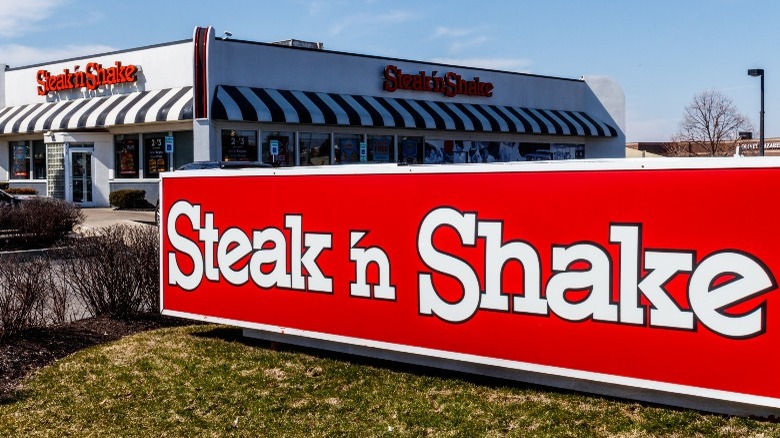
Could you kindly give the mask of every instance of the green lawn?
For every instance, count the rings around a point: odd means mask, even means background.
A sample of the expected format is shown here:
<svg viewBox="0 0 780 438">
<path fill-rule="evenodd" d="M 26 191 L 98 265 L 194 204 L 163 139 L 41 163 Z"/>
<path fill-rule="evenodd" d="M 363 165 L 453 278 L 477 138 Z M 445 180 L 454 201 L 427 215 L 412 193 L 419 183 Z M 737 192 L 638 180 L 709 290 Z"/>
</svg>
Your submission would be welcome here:
<svg viewBox="0 0 780 438">
<path fill-rule="evenodd" d="M 325 436 L 626 436 L 780 436 L 780 424 L 644 405 L 455 374 L 436 376 L 434 371 L 384 362 L 370 361 L 244 340 L 239 329 L 201 325 L 155 330 L 79 352 L 43 369 L 27 381 L 15 399 L 0 406 L 0 436 Z"/>
</svg>

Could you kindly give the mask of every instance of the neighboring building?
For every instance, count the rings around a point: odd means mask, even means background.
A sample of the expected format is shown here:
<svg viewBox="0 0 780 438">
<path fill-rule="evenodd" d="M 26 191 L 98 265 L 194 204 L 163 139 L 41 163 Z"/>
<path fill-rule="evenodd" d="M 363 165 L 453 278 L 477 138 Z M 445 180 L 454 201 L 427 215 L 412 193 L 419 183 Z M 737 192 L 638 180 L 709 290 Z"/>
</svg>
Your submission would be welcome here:
<svg viewBox="0 0 780 438">
<path fill-rule="evenodd" d="M 706 151 L 701 148 L 697 148 L 684 142 L 632 142 L 626 143 L 626 157 L 664 156 L 668 157 L 673 156 L 687 156 L 691 157 L 708 155 Z M 723 152 L 722 156 L 757 156 L 759 153 L 759 140 L 755 139 L 745 139 L 743 140 L 732 140 L 722 146 Z M 780 156 L 780 137 L 773 138 L 765 138 L 764 144 L 765 156 Z"/>
<path fill-rule="evenodd" d="M 0 64 L 0 179 L 14 186 L 35 187 L 39 193 L 87 206 L 107 206 L 109 192 L 124 188 L 144 188 L 151 203 L 157 199 L 159 174 L 194 160 L 261 160 L 279 166 L 342 164 L 361 162 L 436 163 L 510 161 L 538 159 L 625 157 L 625 100 L 621 88 L 606 76 L 568 79 L 321 50 L 322 44 L 290 41 L 274 44 L 215 38 L 213 28 L 196 28 L 192 39 L 11 69 Z"/>
</svg>

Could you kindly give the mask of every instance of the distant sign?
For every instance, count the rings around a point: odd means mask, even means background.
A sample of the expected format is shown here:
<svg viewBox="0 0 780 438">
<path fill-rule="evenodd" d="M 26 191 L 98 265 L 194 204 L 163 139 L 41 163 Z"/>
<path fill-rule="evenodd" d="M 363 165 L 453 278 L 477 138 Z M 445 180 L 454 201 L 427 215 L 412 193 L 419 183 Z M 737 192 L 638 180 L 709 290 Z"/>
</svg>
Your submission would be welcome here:
<svg viewBox="0 0 780 438">
<path fill-rule="evenodd" d="M 168 153 L 173 153 L 174 151 L 174 137 L 172 136 L 165 136 L 165 152 Z"/>
<path fill-rule="evenodd" d="M 279 141 L 275 139 L 274 140 L 270 140 L 270 151 L 271 155 L 275 156 L 278 155 L 279 151 Z"/>
<path fill-rule="evenodd" d="M 367 143 L 365 142 L 360 142 L 360 161 L 363 162 L 367 162 Z"/>
</svg>

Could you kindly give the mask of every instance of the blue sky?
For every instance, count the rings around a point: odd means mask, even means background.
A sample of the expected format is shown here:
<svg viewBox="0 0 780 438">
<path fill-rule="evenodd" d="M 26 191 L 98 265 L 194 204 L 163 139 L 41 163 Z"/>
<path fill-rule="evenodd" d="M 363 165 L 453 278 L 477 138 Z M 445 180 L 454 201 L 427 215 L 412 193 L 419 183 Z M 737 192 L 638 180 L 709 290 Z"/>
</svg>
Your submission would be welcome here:
<svg viewBox="0 0 780 438">
<path fill-rule="evenodd" d="M 606 75 L 620 83 L 626 95 L 627 141 L 667 141 L 676 131 L 684 109 L 696 93 L 716 89 L 733 100 L 736 108 L 750 118 L 758 131 L 760 100 L 760 80 L 746 75 L 748 68 L 765 68 L 765 137 L 780 136 L 780 77 L 780 2 L 773 0 L 586 0 L 554 0 L 438 1 L 320 0 L 252 1 L 248 0 L 93 2 L 70 0 L 0 0 L 0 63 L 17 66 L 191 38 L 194 26 L 214 26 L 218 35 L 230 30 L 234 39 L 270 42 L 290 38 L 323 42 L 326 49 L 349 52 L 499 69 L 571 78 L 587 75 Z"/>
</svg>

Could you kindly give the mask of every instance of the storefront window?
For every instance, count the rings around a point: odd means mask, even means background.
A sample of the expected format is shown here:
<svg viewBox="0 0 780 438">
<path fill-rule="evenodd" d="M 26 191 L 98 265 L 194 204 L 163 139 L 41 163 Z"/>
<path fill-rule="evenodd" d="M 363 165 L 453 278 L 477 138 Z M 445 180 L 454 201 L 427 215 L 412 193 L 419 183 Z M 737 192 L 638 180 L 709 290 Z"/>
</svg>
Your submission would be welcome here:
<svg viewBox="0 0 780 438">
<path fill-rule="evenodd" d="M 301 132 L 299 135 L 299 146 L 300 166 L 315 165 L 326 165 L 331 163 L 331 138 L 330 134 L 326 133 Z"/>
<path fill-rule="evenodd" d="M 398 141 L 399 147 L 399 162 L 402 163 L 412 164 L 423 163 L 423 137 L 399 137 Z"/>
<path fill-rule="evenodd" d="M 193 162 L 194 158 L 194 139 L 192 131 L 177 131 L 173 133 L 174 139 L 173 168 L 176 169 L 185 164 Z"/>
<path fill-rule="evenodd" d="M 157 133 L 153 134 L 143 134 L 144 154 L 144 177 L 149 178 L 158 178 L 160 172 L 168 171 L 168 155 L 165 151 L 165 133 Z"/>
<path fill-rule="evenodd" d="M 139 152 L 138 135 L 117 135 L 115 138 L 115 174 L 116 178 L 139 178 Z"/>
<path fill-rule="evenodd" d="M 294 133 L 290 132 L 284 132 L 270 131 L 268 132 L 263 132 L 262 141 L 262 161 L 278 167 L 286 167 L 295 165 L 294 160 L 295 155 L 294 150 Z M 272 154 L 272 150 L 278 153 L 275 155 Z"/>
<path fill-rule="evenodd" d="M 10 179 L 30 179 L 30 169 L 31 165 L 30 154 L 30 149 L 29 142 L 25 141 L 18 141 L 9 143 L 10 157 Z"/>
<path fill-rule="evenodd" d="M 363 162 L 367 162 L 367 147 L 363 141 L 363 136 L 356 134 L 334 134 L 334 164 L 350 164 Z"/>
<path fill-rule="evenodd" d="M 222 130 L 222 161 L 258 161 L 257 138 L 257 132 L 253 130 Z"/>
<path fill-rule="evenodd" d="M 33 169 L 32 171 L 34 179 L 46 179 L 46 150 L 45 143 L 41 140 L 34 140 L 33 143 L 33 155 L 32 159 L 33 163 Z"/>
<path fill-rule="evenodd" d="M 368 162 L 385 163 L 394 162 L 394 147 L 393 136 L 389 135 L 369 135 L 367 140 L 368 152 Z"/>
</svg>

